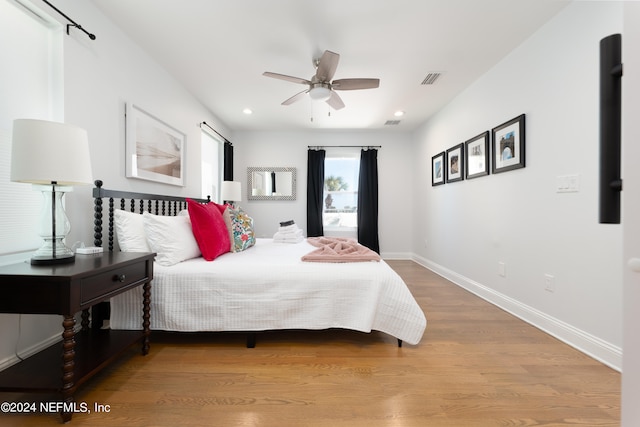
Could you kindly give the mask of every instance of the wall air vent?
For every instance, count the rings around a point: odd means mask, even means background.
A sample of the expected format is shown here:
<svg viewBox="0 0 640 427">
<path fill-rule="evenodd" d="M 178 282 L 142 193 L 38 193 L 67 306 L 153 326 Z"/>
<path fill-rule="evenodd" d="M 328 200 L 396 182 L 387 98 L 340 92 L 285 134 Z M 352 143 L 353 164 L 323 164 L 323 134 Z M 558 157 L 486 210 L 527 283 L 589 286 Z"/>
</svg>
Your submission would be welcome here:
<svg viewBox="0 0 640 427">
<path fill-rule="evenodd" d="M 441 75 L 441 73 L 437 72 L 431 72 L 426 75 L 426 76 L 421 83 L 421 85 L 433 85 L 436 81 Z"/>
<path fill-rule="evenodd" d="M 387 120 L 385 123 L 385 125 L 398 125 L 400 124 L 400 120 Z"/>
</svg>

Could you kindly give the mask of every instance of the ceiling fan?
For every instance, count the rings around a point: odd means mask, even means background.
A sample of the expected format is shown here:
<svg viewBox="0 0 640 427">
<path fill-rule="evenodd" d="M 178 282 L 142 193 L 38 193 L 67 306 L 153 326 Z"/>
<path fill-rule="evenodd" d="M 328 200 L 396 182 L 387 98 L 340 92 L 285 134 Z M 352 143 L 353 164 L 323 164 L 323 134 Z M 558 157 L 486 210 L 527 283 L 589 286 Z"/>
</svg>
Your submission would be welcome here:
<svg viewBox="0 0 640 427">
<path fill-rule="evenodd" d="M 301 99 L 307 92 L 311 98 L 315 100 L 326 101 L 329 106 L 336 110 L 344 108 L 345 104 L 335 91 L 338 90 L 354 90 L 375 88 L 379 87 L 379 79 L 371 78 L 360 78 L 340 79 L 331 81 L 335 73 L 339 61 L 340 55 L 336 53 L 326 50 L 320 58 L 313 61 L 316 71 L 315 75 L 309 80 L 271 72 L 264 72 L 263 75 L 269 77 L 306 85 L 309 87 L 284 101 L 281 105 L 289 105 Z"/>
</svg>

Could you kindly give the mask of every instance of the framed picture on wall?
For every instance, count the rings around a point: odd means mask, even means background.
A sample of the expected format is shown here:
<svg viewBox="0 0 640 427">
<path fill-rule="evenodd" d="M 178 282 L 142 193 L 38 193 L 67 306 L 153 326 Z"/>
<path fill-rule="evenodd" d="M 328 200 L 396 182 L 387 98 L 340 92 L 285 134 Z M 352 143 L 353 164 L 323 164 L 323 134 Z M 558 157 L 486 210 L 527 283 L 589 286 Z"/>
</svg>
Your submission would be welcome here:
<svg viewBox="0 0 640 427">
<path fill-rule="evenodd" d="M 446 167 L 446 163 L 445 152 L 442 152 L 432 157 L 432 186 L 441 185 L 445 183 Z"/>
<path fill-rule="evenodd" d="M 465 175 L 467 179 L 475 178 L 489 174 L 489 131 L 486 131 L 470 139 L 464 143 L 465 145 L 464 155 L 465 159 Z"/>
<path fill-rule="evenodd" d="M 135 105 L 128 103 L 126 107 L 125 118 L 126 132 L 125 136 L 126 154 L 126 176 L 174 185 L 183 186 L 185 173 L 184 163 L 185 153 L 185 134 L 172 127 Z"/>
<path fill-rule="evenodd" d="M 525 115 L 523 114 L 502 124 L 492 129 L 492 173 L 498 173 L 525 167 Z"/>
<path fill-rule="evenodd" d="M 460 143 L 446 151 L 446 183 L 454 182 L 464 180 L 464 143 Z"/>
</svg>

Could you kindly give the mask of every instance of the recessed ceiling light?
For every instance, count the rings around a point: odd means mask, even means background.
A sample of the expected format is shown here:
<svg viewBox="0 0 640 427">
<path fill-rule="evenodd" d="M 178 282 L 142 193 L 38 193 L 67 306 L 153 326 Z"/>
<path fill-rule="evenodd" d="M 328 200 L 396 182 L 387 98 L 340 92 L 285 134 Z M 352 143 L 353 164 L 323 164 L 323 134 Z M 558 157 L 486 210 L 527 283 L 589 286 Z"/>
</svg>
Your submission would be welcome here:
<svg viewBox="0 0 640 427">
<path fill-rule="evenodd" d="M 396 111 L 394 114 L 394 116 L 399 117 L 403 116 L 406 113 L 403 111 Z"/>
<path fill-rule="evenodd" d="M 249 115 L 253 113 L 253 111 L 249 108 L 244 108 L 243 111 L 244 114 Z"/>
</svg>

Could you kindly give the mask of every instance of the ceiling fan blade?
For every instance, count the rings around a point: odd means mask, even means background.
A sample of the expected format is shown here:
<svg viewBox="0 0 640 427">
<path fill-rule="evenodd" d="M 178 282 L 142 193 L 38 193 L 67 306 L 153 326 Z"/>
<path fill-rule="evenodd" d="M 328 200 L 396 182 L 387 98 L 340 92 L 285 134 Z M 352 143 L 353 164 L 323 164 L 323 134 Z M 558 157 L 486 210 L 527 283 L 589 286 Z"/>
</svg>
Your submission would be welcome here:
<svg viewBox="0 0 640 427">
<path fill-rule="evenodd" d="M 325 50 L 317 65 L 316 78 L 321 82 L 326 82 L 330 81 L 333 77 L 336 71 L 338 64 L 340 56 L 339 54 L 326 50 Z"/>
<path fill-rule="evenodd" d="M 333 81 L 331 85 L 334 90 L 356 90 L 363 89 L 378 88 L 380 80 L 372 78 L 353 78 L 349 79 L 341 79 Z"/>
<path fill-rule="evenodd" d="M 269 77 L 301 84 L 306 84 L 310 85 L 311 83 L 310 81 L 302 78 L 285 75 L 271 72 L 264 72 L 263 75 Z"/>
<path fill-rule="evenodd" d="M 326 102 L 329 106 L 336 110 L 339 110 L 345 107 L 345 104 L 337 93 L 333 91 L 331 91 L 331 93 L 330 97 Z"/>
<path fill-rule="evenodd" d="M 289 98 L 280 104 L 283 105 L 289 105 L 301 99 L 305 94 L 309 92 L 308 88 L 307 90 L 302 91 Z"/>
</svg>

